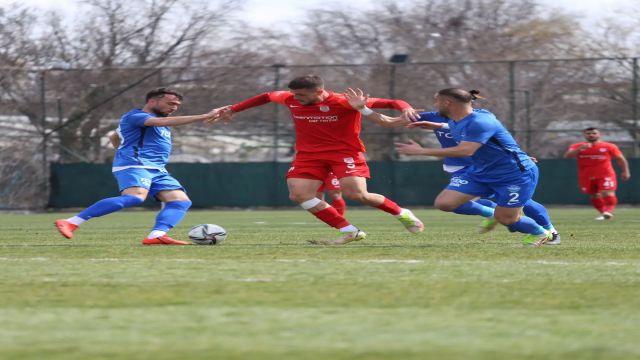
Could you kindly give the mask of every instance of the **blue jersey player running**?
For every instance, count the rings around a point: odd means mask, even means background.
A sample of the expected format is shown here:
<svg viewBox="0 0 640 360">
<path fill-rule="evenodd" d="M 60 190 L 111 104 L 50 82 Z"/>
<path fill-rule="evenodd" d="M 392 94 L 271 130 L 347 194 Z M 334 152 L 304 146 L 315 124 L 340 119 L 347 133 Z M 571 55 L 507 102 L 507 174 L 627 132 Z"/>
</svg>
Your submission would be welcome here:
<svg viewBox="0 0 640 360">
<path fill-rule="evenodd" d="M 497 205 L 494 212 L 495 219 L 511 230 L 527 234 L 523 242 L 535 246 L 540 246 L 552 240 L 552 233 L 541 226 L 532 219 L 522 213 L 524 205 L 532 198 L 538 179 L 538 169 L 534 162 L 519 147 L 513 138 L 492 113 L 481 109 L 473 110 L 472 101 L 479 98 L 477 90 L 468 91 L 456 88 L 439 90 L 435 98 L 435 105 L 438 112 L 449 119 L 448 125 L 457 146 L 439 149 L 425 148 L 413 141 L 406 144 L 397 144 L 398 153 L 409 155 L 421 155 L 447 157 L 471 157 L 472 165 L 461 174 L 452 178 L 447 188 L 440 193 L 435 201 L 435 207 L 445 211 L 453 211 L 478 196 L 482 197 L 495 196 Z"/>
<path fill-rule="evenodd" d="M 448 125 L 449 119 L 437 112 L 421 112 L 419 122 L 409 124 L 408 127 L 413 128 L 420 128 L 433 130 L 442 148 L 452 148 L 459 144 L 454 140 Z M 493 215 L 496 203 L 488 199 L 476 199 L 470 201 L 480 205 L 465 203 L 458 208 L 453 210 L 454 213 L 468 215 L 479 215 L 485 218 L 480 227 L 480 233 L 484 233 L 492 230 L 497 223 Z M 560 237 L 553 225 L 547 210 L 543 205 L 530 198 L 523 206 L 523 211 L 525 215 L 533 219 L 546 230 L 551 231 L 553 238 L 546 245 L 560 245 Z M 472 157 L 444 157 L 443 162 L 443 170 L 451 174 L 452 179 L 456 177 L 462 176 L 473 163 Z M 481 206 L 492 208 L 490 210 Z M 485 111 L 475 109 L 473 111 Z"/>
<path fill-rule="evenodd" d="M 154 227 L 147 237 L 142 240 L 142 245 L 188 245 L 188 242 L 173 239 L 166 235 L 168 231 L 178 224 L 191 206 L 191 202 L 181 184 L 164 169 L 172 149 L 171 127 L 205 121 L 212 122 L 219 117 L 220 108 L 201 115 L 168 117 L 177 110 L 184 97 L 178 92 L 160 87 L 147 93 L 145 106 L 141 109 L 134 109 L 123 115 L 116 131 L 118 136 L 114 141 L 118 145 L 112 169 L 122 195 L 100 200 L 78 214 L 68 219 L 55 220 L 55 225 L 60 233 L 67 238 L 72 238 L 75 230 L 83 223 L 90 219 L 118 211 L 122 209 L 142 204 L 149 194 L 165 204 L 158 214 Z"/>
</svg>

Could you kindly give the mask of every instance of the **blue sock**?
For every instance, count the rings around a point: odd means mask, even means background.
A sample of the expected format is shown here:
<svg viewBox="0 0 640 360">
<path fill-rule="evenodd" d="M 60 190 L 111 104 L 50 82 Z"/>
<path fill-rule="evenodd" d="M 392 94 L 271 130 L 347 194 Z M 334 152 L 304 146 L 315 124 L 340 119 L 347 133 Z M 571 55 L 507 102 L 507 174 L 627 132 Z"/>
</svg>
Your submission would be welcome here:
<svg viewBox="0 0 640 360">
<path fill-rule="evenodd" d="M 152 230 L 158 230 L 167 232 L 180 222 L 183 218 L 190 207 L 192 203 L 190 200 L 186 200 L 182 201 L 177 201 L 167 202 L 162 210 L 158 214 L 156 218 L 156 222 Z"/>
<path fill-rule="evenodd" d="M 538 224 L 544 228 L 548 230 L 553 228 L 550 217 L 546 208 L 541 204 L 531 199 L 524 204 L 523 211 L 526 216 L 532 218 Z"/>
<path fill-rule="evenodd" d="M 77 216 L 85 220 L 88 220 L 95 217 L 99 217 L 108 214 L 118 211 L 124 208 L 130 207 L 142 204 L 144 200 L 136 196 L 128 195 L 124 195 L 120 196 L 103 199 L 95 203 L 78 214 Z"/>
<path fill-rule="evenodd" d="M 488 199 L 486 199 L 482 198 L 474 201 L 484 206 L 489 207 L 495 209 L 495 208 L 497 205 L 495 202 Z"/>
<path fill-rule="evenodd" d="M 485 217 L 489 217 L 493 216 L 494 212 L 493 208 L 488 207 L 480 204 L 474 201 L 468 201 L 457 208 L 452 211 L 457 214 L 470 215 L 479 215 Z"/>
<path fill-rule="evenodd" d="M 515 232 L 515 231 L 527 234 L 539 235 L 544 233 L 546 231 L 532 219 L 526 216 L 522 216 L 518 221 L 512 224 L 507 226 L 510 231 Z"/>
</svg>

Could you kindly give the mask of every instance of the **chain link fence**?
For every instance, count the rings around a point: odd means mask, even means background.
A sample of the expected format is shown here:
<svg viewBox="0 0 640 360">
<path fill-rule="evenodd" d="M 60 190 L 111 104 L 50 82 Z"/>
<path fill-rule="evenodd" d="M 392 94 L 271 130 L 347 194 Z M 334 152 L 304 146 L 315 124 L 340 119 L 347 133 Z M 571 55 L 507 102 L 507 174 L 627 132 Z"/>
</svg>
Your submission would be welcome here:
<svg viewBox="0 0 640 360">
<path fill-rule="evenodd" d="M 48 169 L 51 162 L 69 163 L 76 162 L 109 163 L 115 152 L 108 142 L 108 134 L 116 128 L 120 115 L 132 108 L 142 106 L 145 93 L 151 88 L 165 86 L 176 88 L 186 95 L 180 114 L 203 113 L 215 107 L 234 103 L 262 92 L 286 88 L 287 81 L 296 76 L 313 73 L 323 76 L 329 90 L 341 91 L 348 87 L 359 87 L 375 97 L 404 99 L 417 108 L 430 109 L 434 93 L 443 87 L 456 86 L 479 89 L 487 99 L 476 105 L 493 111 L 512 132 L 525 150 L 540 159 L 561 157 L 569 144 L 581 140 L 581 129 L 590 126 L 600 127 L 605 140 L 614 142 L 630 157 L 639 157 L 638 58 L 597 58 L 589 59 L 409 63 L 291 66 L 282 64 L 252 67 L 73 69 L 30 69 L 0 68 L 0 84 L 3 90 L 0 103 L 0 209 L 45 208 L 48 200 Z M 292 159 L 294 141 L 293 126 L 287 110 L 273 103 L 241 113 L 228 125 L 195 125 L 175 128 L 173 162 L 286 162 Z M 370 160 L 400 160 L 393 150 L 393 143 L 411 138 L 428 145 L 438 146 L 432 132 L 402 129 L 382 129 L 364 121 L 362 134 Z"/>
</svg>

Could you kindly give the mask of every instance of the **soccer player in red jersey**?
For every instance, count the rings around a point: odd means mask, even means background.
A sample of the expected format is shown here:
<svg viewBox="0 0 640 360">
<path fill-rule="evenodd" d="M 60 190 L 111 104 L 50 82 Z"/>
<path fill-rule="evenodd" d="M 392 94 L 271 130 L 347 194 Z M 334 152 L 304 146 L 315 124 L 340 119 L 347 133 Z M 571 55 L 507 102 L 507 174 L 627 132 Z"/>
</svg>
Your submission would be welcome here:
<svg viewBox="0 0 640 360">
<path fill-rule="evenodd" d="M 361 113 L 350 106 L 344 95 L 325 90 L 323 80 L 315 74 L 294 78 L 288 85 L 289 91 L 278 91 L 263 93 L 228 107 L 221 115 L 222 119 L 229 121 L 233 114 L 254 107 L 273 102 L 286 106 L 290 112 L 295 126 L 296 142 L 296 155 L 287 175 L 287 182 L 290 199 L 328 225 L 339 230 L 341 234 L 337 239 L 317 241 L 311 243 L 330 245 L 339 245 L 364 239 L 366 234 L 350 223 L 333 207 L 316 197 L 316 192 L 331 171 L 338 177 L 343 194 L 348 198 L 382 210 L 394 216 L 412 233 L 418 233 L 424 229 L 424 225 L 410 210 L 402 208 L 397 204 L 382 195 L 368 192 L 366 180 L 371 176 L 364 156 L 365 148 L 359 136 L 361 128 Z M 370 98 L 368 104 L 368 108 L 392 108 L 402 111 L 407 118 L 417 119 L 417 113 L 406 101 Z M 395 127 L 399 125 L 391 121 L 383 120 L 375 122 L 384 127 Z"/>
<path fill-rule="evenodd" d="M 598 129 L 591 127 L 584 130 L 583 134 L 586 141 L 572 144 L 564 155 L 565 158 L 577 158 L 578 166 L 579 185 L 582 192 L 590 196 L 592 204 L 601 214 L 595 220 L 607 220 L 613 217 L 613 212 L 618 201 L 615 192 L 617 185 L 616 174 L 611 163 L 611 159 L 615 158 L 622 170 L 621 177 L 622 181 L 627 181 L 630 177 L 630 172 L 628 162 L 617 146 L 613 143 L 605 142 L 600 140 L 601 135 Z"/>
<path fill-rule="evenodd" d="M 324 192 L 327 192 L 328 197 L 331 201 L 330 205 L 336 209 L 340 215 L 344 215 L 346 208 L 346 204 L 342 196 L 342 192 L 339 180 L 336 175 L 331 172 L 324 181 L 322 185 L 318 188 L 317 192 L 316 197 L 324 201 Z"/>
</svg>

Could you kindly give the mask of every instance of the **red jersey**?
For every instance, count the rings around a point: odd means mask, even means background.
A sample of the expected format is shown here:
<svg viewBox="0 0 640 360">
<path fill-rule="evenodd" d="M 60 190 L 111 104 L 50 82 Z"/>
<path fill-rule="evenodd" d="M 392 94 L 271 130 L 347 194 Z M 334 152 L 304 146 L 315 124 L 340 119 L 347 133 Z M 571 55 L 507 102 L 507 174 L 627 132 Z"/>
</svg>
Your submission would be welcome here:
<svg viewBox="0 0 640 360">
<path fill-rule="evenodd" d="M 290 112 L 295 125 L 296 139 L 296 152 L 301 153 L 329 153 L 351 154 L 365 151 L 365 147 L 359 136 L 361 129 L 361 114 L 350 106 L 344 95 L 331 92 L 325 100 L 319 103 L 308 105 L 303 105 L 295 99 L 293 94 L 288 91 L 275 91 L 261 94 L 231 106 L 234 113 L 271 102 L 275 102 L 286 106 Z M 412 107 L 407 103 L 400 100 L 394 100 L 370 98 L 366 106 L 372 108 L 393 108 L 400 110 Z"/>
<path fill-rule="evenodd" d="M 611 163 L 611 158 L 617 158 L 623 155 L 622 154 L 618 147 L 614 144 L 602 141 L 598 141 L 590 146 L 592 147 L 581 150 L 577 155 L 578 169 L 580 176 L 603 176 L 613 174 L 615 173 Z M 569 149 L 574 150 L 587 143 L 583 141 L 578 143 L 572 144 Z"/>
</svg>

